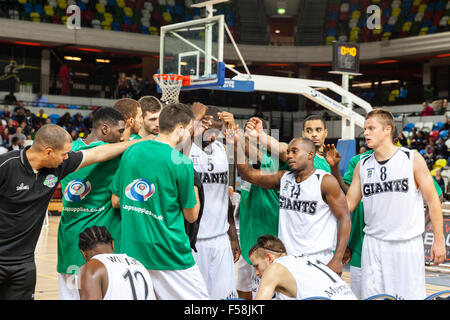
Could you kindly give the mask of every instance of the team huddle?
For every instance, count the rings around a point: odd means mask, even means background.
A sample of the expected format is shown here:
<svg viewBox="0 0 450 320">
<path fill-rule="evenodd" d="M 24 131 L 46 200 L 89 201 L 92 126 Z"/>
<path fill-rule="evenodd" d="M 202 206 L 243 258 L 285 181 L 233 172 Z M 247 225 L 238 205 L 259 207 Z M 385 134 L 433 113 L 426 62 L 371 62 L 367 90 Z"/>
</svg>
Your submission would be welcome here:
<svg viewBox="0 0 450 320">
<path fill-rule="evenodd" d="M 252 116 L 241 130 L 230 113 L 197 102 L 190 106 L 180 103 L 163 106 L 156 97 L 143 97 L 138 101 L 120 98 L 112 108 L 100 108 L 94 115 L 92 133 L 86 138 L 71 142 L 70 135 L 58 126 L 48 125 L 39 130 L 32 147 L 0 156 L 0 218 L 0 299 L 29 299 L 33 297 L 35 286 L 34 250 L 48 203 L 59 180 L 63 191 L 63 209 L 58 230 L 58 267 L 59 299 L 142 299 L 146 300 L 249 299 L 304 299 L 319 297 L 336 300 L 362 299 L 378 294 L 389 294 L 401 299 L 424 299 L 426 291 L 422 234 L 425 227 L 424 201 L 433 227 L 434 239 L 431 254 L 435 264 L 444 262 L 445 251 L 439 186 L 434 183 L 423 158 L 416 152 L 394 145 L 395 129 L 392 113 L 378 108 L 366 115 L 364 136 L 371 151 L 353 157 L 343 178 L 339 170 L 340 156 L 334 145 L 324 145 L 327 132 L 324 120 L 316 116 L 306 117 L 301 135 L 286 145 L 266 133 L 265 120 Z M 229 191 L 231 169 L 236 166 L 240 180 L 240 200 L 233 206 Z M 16 179 L 10 175 L 14 165 L 22 166 L 24 177 L 35 178 L 27 190 L 16 190 Z M 27 202 L 28 207 L 39 201 L 41 209 L 13 208 L 33 192 L 40 194 Z M 20 291 L 12 279 L 13 266 L 32 276 L 18 280 Z M 351 286 L 347 285 L 340 277 L 346 264 L 350 264 Z M 33 230 L 33 236 L 25 240 L 16 240 L 26 229 Z M 27 218 L 33 212 L 33 221 Z M 17 227 L 24 220 L 25 226 Z"/>
</svg>

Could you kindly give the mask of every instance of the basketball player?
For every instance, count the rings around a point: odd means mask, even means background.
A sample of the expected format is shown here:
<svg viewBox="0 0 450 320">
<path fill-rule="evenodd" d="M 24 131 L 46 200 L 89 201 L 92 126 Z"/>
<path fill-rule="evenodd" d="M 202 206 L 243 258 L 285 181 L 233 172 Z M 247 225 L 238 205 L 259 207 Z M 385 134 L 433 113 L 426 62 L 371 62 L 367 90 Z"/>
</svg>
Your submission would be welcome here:
<svg viewBox="0 0 450 320">
<path fill-rule="evenodd" d="M 361 261 L 361 293 L 363 298 L 378 294 L 389 294 L 401 299 L 414 299 L 423 300 L 426 294 L 425 283 L 424 252 L 422 236 L 424 229 L 423 199 L 427 203 L 433 227 L 434 241 L 431 250 L 431 255 L 436 265 L 445 260 L 445 249 L 443 233 L 443 222 L 440 202 L 434 187 L 432 179 L 423 157 L 415 151 L 393 145 L 393 135 L 395 126 L 392 114 L 384 109 L 375 109 L 368 113 L 364 125 L 364 133 L 368 147 L 374 149 L 374 153 L 358 163 L 355 169 L 352 182 L 346 196 L 349 208 L 353 211 L 362 198 L 364 209 L 364 236 Z"/>
<path fill-rule="evenodd" d="M 315 115 L 311 115 L 305 119 L 303 126 L 302 137 L 308 138 L 314 143 L 316 150 L 316 154 L 314 160 L 314 166 L 316 169 L 320 169 L 330 173 L 331 169 L 324 156 L 324 143 L 328 133 L 324 119 L 322 117 Z M 254 137 L 258 137 L 259 139 L 268 150 L 275 154 L 278 152 L 279 157 L 281 161 L 285 161 L 286 158 L 287 144 L 278 142 L 278 141 L 264 132 L 261 119 L 255 118 L 250 119 L 245 129 L 247 133 Z"/>
<path fill-rule="evenodd" d="M 34 260 L 34 252 L 40 233 L 48 205 L 59 182 L 70 173 L 95 163 L 113 159 L 122 153 L 130 146 L 140 140 L 98 146 L 92 149 L 75 152 L 71 151 L 72 139 L 69 133 L 57 125 L 50 124 L 40 127 L 36 134 L 33 145 L 17 151 L 12 151 L 0 156 L 0 299 L 33 299 L 36 281 L 36 268 Z"/>
<path fill-rule="evenodd" d="M 127 98 L 123 98 L 116 101 L 113 107 L 117 110 L 124 116 L 125 122 L 124 141 L 137 139 L 141 138 L 136 136 L 139 132 L 142 124 L 142 110 L 139 102 L 133 99 Z"/>
<path fill-rule="evenodd" d="M 89 166 L 70 174 L 60 182 L 63 192 L 63 208 L 58 230 L 58 258 L 57 267 L 59 283 L 59 300 L 79 300 L 78 294 L 77 277 L 78 269 L 85 262 L 77 245 L 73 240 L 86 228 L 94 225 L 107 226 L 114 238 L 120 240 L 120 212 L 112 207 L 111 200 L 111 193 L 109 189 L 113 176 L 119 165 L 120 156 L 108 161 Z M 92 131 L 86 139 L 79 139 L 73 142 L 71 151 L 88 150 L 100 145 L 119 142 L 123 141 L 123 133 L 125 129 L 124 116 L 116 109 L 109 107 L 98 109 L 94 114 Z"/>
<path fill-rule="evenodd" d="M 325 265 L 321 261 L 307 255 L 287 255 L 285 247 L 280 239 L 271 235 L 264 235 L 259 238 L 257 243 L 250 250 L 249 255 L 258 276 L 261 280 L 255 300 L 268 300 L 272 298 L 275 292 L 277 292 L 277 299 L 284 300 L 301 300 L 316 297 L 321 297 L 333 300 L 356 300 L 356 297 L 347 285 L 338 275 Z"/>
<path fill-rule="evenodd" d="M 82 255 L 86 262 L 82 267 L 80 273 L 80 286 L 79 293 L 81 300 L 156 300 L 151 279 L 149 273 L 141 263 L 135 259 L 125 254 L 114 254 L 114 242 L 112 236 L 104 226 L 92 226 L 84 230 L 79 236 L 79 247 Z"/>
<path fill-rule="evenodd" d="M 120 252 L 124 252 L 142 262 L 151 275 L 157 299 L 209 299 L 204 281 L 192 255 L 191 245 L 184 226 L 184 218 L 189 222 L 197 221 L 200 205 L 198 190 L 194 186 L 194 171 L 192 161 L 174 148 L 192 137 L 194 129 L 194 114 L 188 106 L 179 103 L 165 106 L 159 117 L 159 135 L 154 141 L 150 140 L 136 145 L 123 155 L 118 169 L 111 184 L 113 206 L 121 209 L 122 221 L 122 235 Z"/>
<path fill-rule="evenodd" d="M 156 97 L 152 96 L 143 96 L 138 101 L 141 107 L 142 111 L 142 125 L 139 132 L 135 137 L 138 138 L 150 135 L 157 136 L 159 132 L 159 123 L 158 119 L 162 108 L 162 104 Z"/>
<path fill-rule="evenodd" d="M 289 144 L 287 151 L 287 157 L 290 171 L 281 170 L 271 174 L 266 173 L 249 166 L 244 157 L 244 164 L 240 161 L 243 159 L 236 154 L 237 167 L 243 179 L 264 188 L 280 188 L 280 211 L 278 235 L 285 245 L 289 255 L 307 254 L 312 255 L 340 275 L 342 273 L 343 259 L 350 231 L 350 218 L 344 195 L 335 178 L 322 170 L 314 168 L 315 147 L 313 142 L 306 138 L 295 138 Z M 339 226 L 336 233 L 336 224 L 338 220 Z M 243 152 L 242 145 L 239 149 Z"/>
<path fill-rule="evenodd" d="M 214 300 L 233 298 L 237 298 L 235 279 L 234 264 L 238 259 L 240 255 L 239 243 L 236 230 L 231 202 L 228 189 L 229 167 L 227 152 L 224 144 L 219 141 L 218 137 L 224 124 L 228 126 L 234 126 L 234 118 L 232 114 L 225 112 L 221 113 L 217 107 L 208 106 L 205 116 L 212 116 L 212 126 L 201 136 L 194 136 L 194 142 L 191 147 L 189 156 L 193 163 L 195 171 L 199 173 L 203 186 L 205 200 L 202 218 L 199 228 L 196 246 L 198 252 L 193 252 L 194 258 L 205 281 L 210 298 Z"/>
<path fill-rule="evenodd" d="M 240 234 L 241 254 L 242 256 L 238 262 L 238 279 L 237 284 L 238 294 L 240 298 L 251 300 L 256 294 L 259 283 L 259 279 L 254 273 L 248 254 L 248 252 L 260 236 L 268 234 L 278 236 L 279 206 L 279 189 L 264 189 L 257 185 L 253 185 L 247 181 L 242 180 L 241 187 L 241 198 L 239 210 L 239 221 L 241 229 L 246 231 Z M 264 120 L 256 117 L 251 117 L 245 126 L 245 135 L 241 138 L 241 142 L 245 147 L 245 155 L 253 167 L 268 172 L 275 172 L 279 170 L 289 170 L 286 160 L 286 152 L 278 152 L 276 148 L 287 150 L 287 144 L 280 143 L 268 135 L 264 136 L 267 124 Z M 254 120 L 258 125 L 258 132 L 252 127 Z M 279 159 L 278 155 L 283 158 Z"/>
<path fill-rule="evenodd" d="M 348 246 L 347 255 L 351 258 L 349 262 L 350 268 L 350 274 L 351 288 L 359 300 L 361 297 L 361 255 L 364 236 L 364 207 L 362 201 L 360 202 L 352 213 L 351 217 L 352 221 L 352 226 Z M 349 163 L 345 172 L 344 177 L 340 176 L 339 165 L 341 157 L 334 145 L 326 145 L 325 150 L 327 154 L 326 158 L 330 165 L 332 173 L 338 180 L 345 194 L 346 194 L 351 184 L 355 168 L 359 161 L 364 159 L 371 155 L 374 151 L 372 149 L 360 154 L 356 155 L 350 159 Z M 443 194 L 442 190 L 433 178 L 434 185 L 438 194 L 441 204 L 443 200 Z M 426 220 L 424 225 L 427 226 L 428 207 L 425 213 Z"/>
</svg>

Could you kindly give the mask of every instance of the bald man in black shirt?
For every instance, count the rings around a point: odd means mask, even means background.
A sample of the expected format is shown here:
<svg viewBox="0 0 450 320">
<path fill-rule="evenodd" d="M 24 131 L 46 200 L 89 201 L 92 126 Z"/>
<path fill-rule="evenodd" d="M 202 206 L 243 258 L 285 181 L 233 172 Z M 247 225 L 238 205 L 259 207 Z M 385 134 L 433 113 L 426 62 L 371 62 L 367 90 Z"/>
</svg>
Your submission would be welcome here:
<svg viewBox="0 0 450 320">
<path fill-rule="evenodd" d="M 59 181 L 72 172 L 95 163 L 109 160 L 123 153 L 127 147 L 143 140 L 136 140 L 113 144 L 104 145 L 78 152 L 71 152 L 72 139 L 69 133 L 57 125 L 48 124 L 40 128 L 36 134 L 33 145 L 24 149 L 12 151 L 0 156 L 0 299 L 33 299 L 36 282 L 36 268 L 34 260 L 34 252 L 40 233 L 47 208 Z"/>
</svg>

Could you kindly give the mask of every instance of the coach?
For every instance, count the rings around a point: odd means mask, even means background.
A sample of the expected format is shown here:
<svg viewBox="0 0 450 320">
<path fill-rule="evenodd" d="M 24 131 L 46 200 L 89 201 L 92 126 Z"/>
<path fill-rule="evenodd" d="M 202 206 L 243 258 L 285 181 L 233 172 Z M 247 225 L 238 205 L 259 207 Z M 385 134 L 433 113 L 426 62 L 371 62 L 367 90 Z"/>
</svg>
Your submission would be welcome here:
<svg viewBox="0 0 450 320">
<path fill-rule="evenodd" d="M 49 124 L 40 128 L 36 134 L 33 145 L 24 149 L 9 152 L 0 156 L 0 300 L 9 299 L 33 299 L 36 282 L 36 268 L 34 258 L 34 253 L 48 205 L 59 182 L 67 175 L 72 172 L 95 163 L 109 160 L 123 153 L 127 147 L 142 140 L 130 141 L 121 143 L 104 145 L 94 148 L 77 152 L 71 152 L 72 139 L 68 132 L 56 125 Z"/>
</svg>

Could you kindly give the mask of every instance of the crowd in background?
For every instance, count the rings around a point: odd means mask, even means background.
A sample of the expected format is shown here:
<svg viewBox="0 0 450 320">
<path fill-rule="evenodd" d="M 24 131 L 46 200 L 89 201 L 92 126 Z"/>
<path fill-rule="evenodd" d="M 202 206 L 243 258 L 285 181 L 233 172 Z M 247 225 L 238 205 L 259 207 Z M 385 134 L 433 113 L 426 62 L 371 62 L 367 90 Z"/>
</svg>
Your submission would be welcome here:
<svg viewBox="0 0 450 320">
<path fill-rule="evenodd" d="M 41 108 L 37 114 L 31 112 L 22 101 L 14 101 L 4 101 L 5 105 L 0 111 L 0 154 L 13 150 L 19 150 L 26 146 L 27 140 L 33 140 L 36 132 L 39 128 L 45 124 L 52 123 L 52 119 Z M 73 115 L 67 112 L 56 120 L 56 124 L 62 127 L 69 132 L 74 140 L 88 135 L 92 128 L 93 112 L 86 117 L 83 117 L 80 112 Z"/>
<path fill-rule="evenodd" d="M 50 123 L 55 123 L 69 132 L 74 140 L 88 135 L 92 128 L 93 111 L 88 116 L 84 117 L 79 113 L 72 115 L 68 111 L 63 115 L 53 122 L 42 108 L 37 114 L 32 113 L 24 104 L 23 101 L 18 101 L 12 92 L 4 97 L 3 102 L 6 105 L 0 111 L 0 154 L 13 150 L 21 149 L 25 147 L 28 140 L 33 140 L 36 132 L 42 125 Z M 450 135 L 441 136 L 437 137 L 430 135 L 430 132 L 413 128 L 411 133 L 406 137 L 401 132 L 398 137 L 398 145 L 419 151 L 423 156 L 430 170 L 444 191 L 445 187 L 444 181 L 441 176 L 441 168 L 435 168 L 436 160 L 443 159 L 450 164 L 450 155 L 448 146 L 445 144 Z M 134 76 L 127 80 L 123 72 L 119 78 L 116 94 L 117 98 L 130 97 L 134 97 L 139 94 L 143 84 Z M 446 120 L 445 124 L 441 130 L 450 130 L 450 120 L 447 114 L 445 113 L 448 103 L 447 99 L 441 99 L 429 103 L 424 101 L 421 116 L 434 115 L 441 115 L 445 114 Z M 43 107 L 48 103 L 47 98 L 38 92 L 33 103 L 34 106 Z"/>
</svg>

